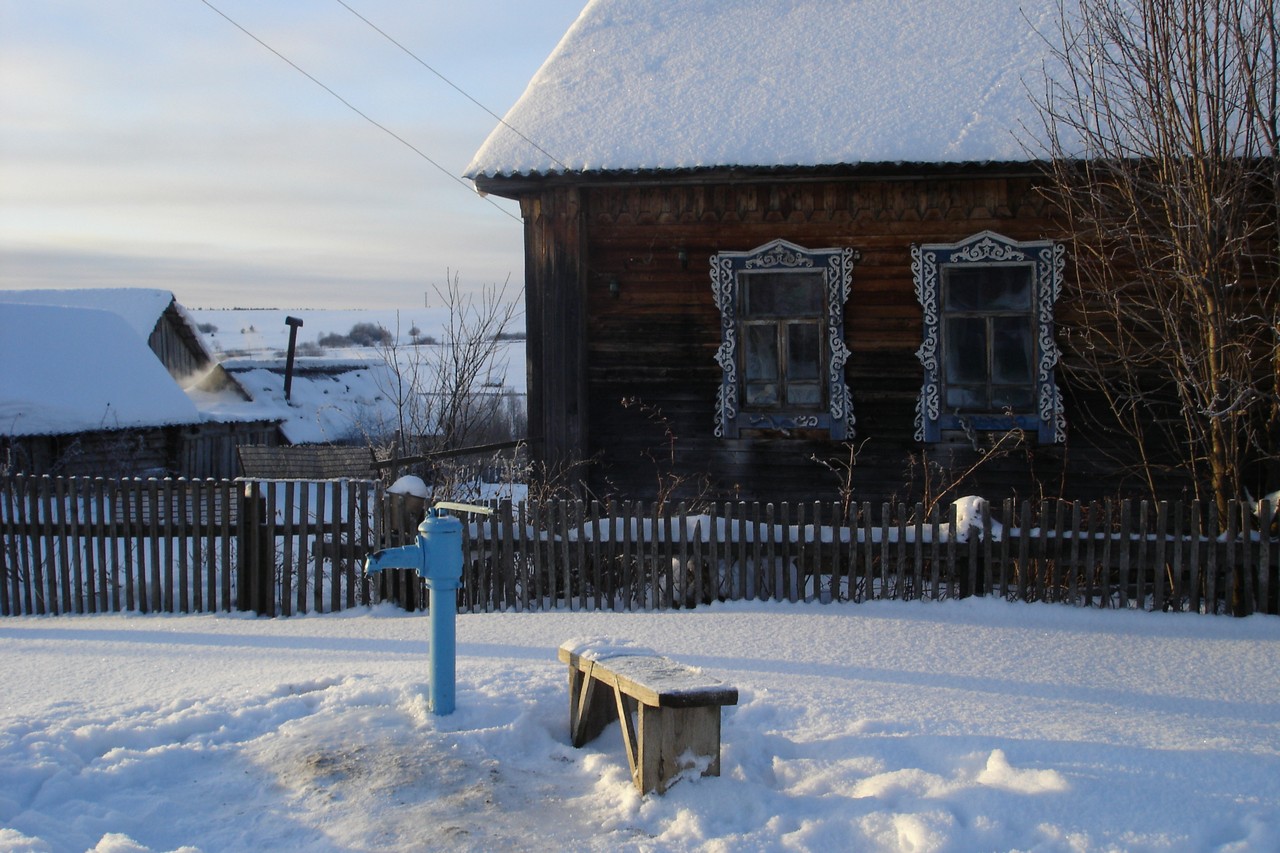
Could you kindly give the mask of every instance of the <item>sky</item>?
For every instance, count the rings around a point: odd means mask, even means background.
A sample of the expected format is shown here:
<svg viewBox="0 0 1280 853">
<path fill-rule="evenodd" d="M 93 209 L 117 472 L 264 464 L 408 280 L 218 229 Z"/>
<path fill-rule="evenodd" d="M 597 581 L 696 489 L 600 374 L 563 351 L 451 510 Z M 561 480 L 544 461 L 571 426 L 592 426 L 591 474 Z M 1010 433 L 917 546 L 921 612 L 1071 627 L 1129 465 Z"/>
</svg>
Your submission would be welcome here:
<svg viewBox="0 0 1280 853">
<path fill-rule="evenodd" d="M 514 202 L 478 196 L 460 176 L 478 148 L 514 101 L 585 5 L 585 0 L 415 0 L 272 0 L 208 0 L 212 5 L 395 136 L 375 126 L 200 0 L 0 0 L 0 289 L 126 286 L 164 288 L 191 308 L 258 307 L 355 308 L 414 307 L 436 299 L 434 288 L 455 275 L 465 289 L 504 283 L 517 294 L 523 280 L 522 229 Z M 367 19 L 450 82 L 425 67 L 355 14 Z"/>
</svg>

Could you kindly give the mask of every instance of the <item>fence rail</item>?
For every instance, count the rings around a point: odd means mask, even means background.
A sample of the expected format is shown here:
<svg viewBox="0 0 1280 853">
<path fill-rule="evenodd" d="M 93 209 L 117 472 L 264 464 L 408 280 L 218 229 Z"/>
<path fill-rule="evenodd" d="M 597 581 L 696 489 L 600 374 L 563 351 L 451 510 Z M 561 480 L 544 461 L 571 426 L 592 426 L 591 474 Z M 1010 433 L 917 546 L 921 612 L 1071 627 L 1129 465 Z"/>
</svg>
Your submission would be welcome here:
<svg viewBox="0 0 1280 853">
<path fill-rule="evenodd" d="M 1233 503 L 1223 520 L 1212 505 L 1131 502 L 1089 503 L 1005 501 L 972 521 L 954 506 L 926 513 L 920 504 L 758 503 L 730 502 L 698 505 L 566 501 L 499 503 L 493 516 L 470 518 L 464 528 L 464 572 L 458 605 L 462 611 L 689 608 L 720 600 L 844 601 L 956 598 L 977 595 L 1088 606 L 1217 613 L 1280 613 L 1277 561 L 1280 550 L 1273 507 Z M 429 605 L 426 587 L 414 572 L 386 571 L 374 583 L 362 576 L 361 563 L 369 551 L 413 541 L 422 508 L 367 481 L 117 480 L 13 476 L 0 479 L 0 614 L 245 611 L 274 615 L 342 610 L 372 600 L 394 600 L 411 609 Z"/>
</svg>

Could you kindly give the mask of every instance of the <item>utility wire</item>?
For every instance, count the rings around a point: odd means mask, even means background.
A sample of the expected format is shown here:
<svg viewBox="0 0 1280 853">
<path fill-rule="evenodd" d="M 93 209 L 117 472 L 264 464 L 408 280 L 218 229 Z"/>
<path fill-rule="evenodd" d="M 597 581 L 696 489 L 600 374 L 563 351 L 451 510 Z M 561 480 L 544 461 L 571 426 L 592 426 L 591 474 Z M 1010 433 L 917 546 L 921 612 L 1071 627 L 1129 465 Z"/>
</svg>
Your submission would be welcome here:
<svg viewBox="0 0 1280 853">
<path fill-rule="evenodd" d="M 339 101 L 349 109 L 408 148 L 437 169 L 474 194 L 474 188 L 463 179 L 455 175 L 420 149 L 389 128 L 372 118 L 318 79 L 258 37 L 207 0 L 201 2 L 242 32 Z M 507 216 L 518 222 L 524 221 L 500 206 L 487 196 L 479 196 L 485 201 Z"/>
<path fill-rule="evenodd" d="M 476 99 L 414 53 L 393 37 L 350 6 L 345 0 L 335 1 L 445 83 L 545 156 L 567 171 L 568 167 L 563 162 Z"/>
</svg>

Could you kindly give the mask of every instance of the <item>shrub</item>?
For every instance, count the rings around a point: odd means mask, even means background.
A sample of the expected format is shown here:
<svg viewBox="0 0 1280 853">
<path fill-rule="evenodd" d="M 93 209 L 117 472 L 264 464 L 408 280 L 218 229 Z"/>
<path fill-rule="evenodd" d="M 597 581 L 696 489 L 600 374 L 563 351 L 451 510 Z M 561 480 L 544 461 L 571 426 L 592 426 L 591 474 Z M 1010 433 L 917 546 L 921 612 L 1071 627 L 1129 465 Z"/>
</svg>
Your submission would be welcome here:
<svg viewBox="0 0 1280 853">
<path fill-rule="evenodd" d="M 349 332 L 348 337 L 353 345 L 370 347 L 392 343 L 392 334 L 380 325 L 373 323 L 356 323 Z"/>
</svg>

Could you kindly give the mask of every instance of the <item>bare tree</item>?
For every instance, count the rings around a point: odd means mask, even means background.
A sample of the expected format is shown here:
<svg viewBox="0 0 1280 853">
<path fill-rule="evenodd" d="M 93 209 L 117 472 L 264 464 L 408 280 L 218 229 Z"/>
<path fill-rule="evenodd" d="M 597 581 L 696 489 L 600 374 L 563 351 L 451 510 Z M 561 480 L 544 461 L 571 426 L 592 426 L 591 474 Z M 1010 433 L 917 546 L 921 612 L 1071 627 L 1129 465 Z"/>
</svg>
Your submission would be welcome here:
<svg viewBox="0 0 1280 853">
<path fill-rule="evenodd" d="M 507 299 L 506 286 L 487 286 L 475 295 L 464 292 L 455 273 L 436 291 L 448 315 L 439 342 L 425 343 L 415 335 L 407 344 L 398 331 L 378 350 L 387 369 L 378 388 L 393 402 L 396 412 L 396 446 L 400 454 L 423 454 L 466 447 L 476 443 L 513 438 L 520 429 L 523 407 L 510 391 L 502 387 L 507 365 L 505 359 L 506 341 L 519 314 L 518 302 Z"/>
<path fill-rule="evenodd" d="M 1105 399 L 1101 422 L 1128 438 L 1116 459 L 1135 459 L 1153 496 L 1168 469 L 1182 470 L 1197 497 L 1215 500 L 1220 510 L 1250 487 L 1274 486 L 1280 462 L 1280 221 L 1280 186 L 1276 68 L 1280 41 L 1274 0 L 1058 0 L 1058 31 L 1046 35 L 1053 52 L 1039 104 L 1051 173 L 1047 194 L 1061 209 L 1076 274 L 1069 276 L 1058 324 L 1064 338 L 1063 367 L 1078 385 Z"/>
<path fill-rule="evenodd" d="M 437 293 L 448 310 L 448 323 L 430 361 L 432 384 L 429 391 L 436 428 L 433 449 L 454 449 L 494 438 L 493 431 L 503 412 L 503 399 L 499 391 L 506 372 L 506 339 L 519 313 L 518 302 L 506 298 L 506 284 L 487 286 L 476 296 L 462 293 L 456 273 Z"/>
</svg>

